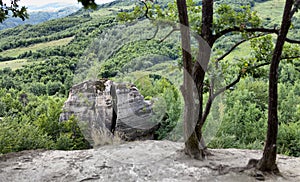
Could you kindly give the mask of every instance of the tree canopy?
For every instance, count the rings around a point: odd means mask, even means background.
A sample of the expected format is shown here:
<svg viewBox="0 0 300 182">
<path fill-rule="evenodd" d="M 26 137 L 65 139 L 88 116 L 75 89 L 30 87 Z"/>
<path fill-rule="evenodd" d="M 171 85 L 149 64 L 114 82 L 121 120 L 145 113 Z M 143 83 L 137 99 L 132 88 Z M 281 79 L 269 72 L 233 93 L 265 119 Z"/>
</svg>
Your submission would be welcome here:
<svg viewBox="0 0 300 182">
<path fill-rule="evenodd" d="M 11 0 L 9 5 L 2 0 L 0 0 L 0 23 L 1 23 L 7 18 L 8 18 L 10 14 L 12 17 L 16 17 L 20 18 L 24 21 L 27 17 L 28 19 L 27 8 L 24 6 L 20 7 L 18 4 L 18 2 L 21 0 Z"/>
</svg>

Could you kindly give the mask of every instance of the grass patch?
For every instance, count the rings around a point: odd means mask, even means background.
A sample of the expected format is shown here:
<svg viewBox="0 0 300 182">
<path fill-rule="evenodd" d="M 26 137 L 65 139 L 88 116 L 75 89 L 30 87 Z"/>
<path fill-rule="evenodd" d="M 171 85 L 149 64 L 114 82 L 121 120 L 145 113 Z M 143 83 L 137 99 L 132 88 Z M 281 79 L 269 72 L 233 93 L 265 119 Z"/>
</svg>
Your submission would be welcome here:
<svg viewBox="0 0 300 182">
<path fill-rule="evenodd" d="M 11 68 L 13 70 L 19 69 L 26 65 L 33 64 L 33 63 L 36 64 L 37 62 L 41 62 L 42 61 L 37 61 L 31 62 L 33 61 L 27 61 L 27 59 L 17 59 L 15 60 L 8 61 L 2 62 L 0 62 L 0 69 L 7 68 Z"/>
<path fill-rule="evenodd" d="M 111 10 L 107 8 L 105 9 L 101 9 L 97 11 L 95 11 L 89 14 L 93 17 L 91 18 L 97 18 L 110 15 L 112 14 L 112 10 Z"/>
<path fill-rule="evenodd" d="M 251 51 L 250 42 L 248 41 L 240 45 L 230 54 L 223 59 L 227 61 L 238 60 L 242 58 L 250 57 L 251 53 Z"/>
<path fill-rule="evenodd" d="M 65 38 L 57 40 L 41 43 L 31 45 L 27 47 L 23 47 L 19 48 L 11 49 L 1 52 L 1 56 L 4 57 L 17 57 L 21 54 L 30 51 L 35 52 L 36 50 L 46 48 L 60 46 L 66 45 L 75 38 L 73 37 L 67 37 L 69 38 Z"/>
<path fill-rule="evenodd" d="M 29 62 L 28 63 L 26 59 L 16 59 L 16 60 L 1 62 L 0 63 L 0 69 L 6 68 L 8 67 L 12 69 L 13 70 L 19 69 L 20 68 L 24 65 L 28 64 Z"/>
<path fill-rule="evenodd" d="M 110 15 L 115 14 L 121 10 L 127 10 L 131 9 L 135 7 L 135 5 L 132 5 L 128 6 L 114 7 L 108 8 L 104 8 L 97 11 L 95 11 L 89 14 L 93 17 L 91 18 L 97 18 Z"/>
</svg>

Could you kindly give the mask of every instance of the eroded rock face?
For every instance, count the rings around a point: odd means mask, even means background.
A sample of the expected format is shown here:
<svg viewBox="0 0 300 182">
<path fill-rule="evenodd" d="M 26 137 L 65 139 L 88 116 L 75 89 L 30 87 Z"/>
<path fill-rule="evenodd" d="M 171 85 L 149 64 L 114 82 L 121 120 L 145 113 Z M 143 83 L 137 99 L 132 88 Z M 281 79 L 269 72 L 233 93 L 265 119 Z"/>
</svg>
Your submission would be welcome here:
<svg viewBox="0 0 300 182">
<path fill-rule="evenodd" d="M 137 88 L 133 85 L 121 83 L 116 85 L 117 105 L 117 116 L 118 114 L 117 121 L 116 130 L 123 134 L 124 134 L 123 138 L 130 141 L 140 139 L 154 139 L 154 135 L 155 131 L 159 128 L 159 123 L 152 121 L 153 111 L 152 113 L 151 103 L 145 101 L 143 96 L 139 92 Z"/>
<path fill-rule="evenodd" d="M 155 132 L 159 127 L 159 123 L 152 122 L 151 118 L 153 114 L 151 106 L 151 103 L 144 101 L 144 97 L 139 92 L 137 88 L 132 84 L 118 83 L 103 79 L 104 80 L 91 81 L 87 81 L 73 86 L 70 91 L 68 99 L 64 104 L 63 111 L 60 116 L 60 121 L 64 121 L 69 119 L 73 115 L 78 119 L 83 133 L 88 141 L 93 145 L 95 145 L 95 140 L 99 140 L 99 135 L 95 136 L 95 133 L 100 133 L 105 134 L 106 137 L 112 137 L 111 131 L 113 131 L 119 135 L 122 139 L 130 141 L 137 140 L 154 139 Z M 113 117 L 113 110 L 116 114 L 116 118 Z"/>
<path fill-rule="evenodd" d="M 69 96 L 63 107 L 63 111 L 60 116 L 60 121 L 68 120 L 73 114 L 79 122 L 81 130 L 87 140 L 93 145 L 95 144 L 95 140 L 93 135 L 96 130 L 97 133 L 101 132 L 109 133 L 110 125 L 111 125 L 112 109 L 110 90 L 110 85 L 111 81 L 105 80 L 92 81 L 90 80 L 73 86 L 69 92 Z"/>
</svg>

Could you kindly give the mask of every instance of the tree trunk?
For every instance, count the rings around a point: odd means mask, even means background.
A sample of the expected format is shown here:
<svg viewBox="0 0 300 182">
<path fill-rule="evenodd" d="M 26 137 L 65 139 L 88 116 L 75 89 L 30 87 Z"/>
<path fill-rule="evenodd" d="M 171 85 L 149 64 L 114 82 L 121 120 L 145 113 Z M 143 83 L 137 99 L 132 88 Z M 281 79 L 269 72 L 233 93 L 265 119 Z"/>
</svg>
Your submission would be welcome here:
<svg viewBox="0 0 300 182">
<path fill-rule="evenodd" d="M 199 141 L 196 134 L 195 129 L 195 118 L 196 120 L 195 113 L 195 102 L 193 96 L 193 80 L 191 76 L 192 74 L 192 69 L 193 65 L 192 60 L 190 42 L 190 34 L 188 16 L 187 11 L 186 0 L 176 0 L 178 9 L 180 26 L 181 40 L 183 60 L 184 73 L 183 84 L 181 90 L 183 94 L 185 104 L 184 105 L 184 119 L 185 145 L 185 153 L 191 157 L 197 159 L 202 159 L 203 153 L 199 147 Z"/>
<path fill-rule="evenodd" d="M 208 44 L 211 48 L 214 42 L 214 38 L 212 34 L 212 30 L 213 16 L 213 0 L 203 0 L 202 3 L 202 20 L 201 31 L 201 35 L 205 41 L 207 41 Z"/>
<path fill-rule="evenodd" d="M 257 164 L 257 168 L 262 171 L 279 172 L 278 167 L 277 169 L 276 161 L 277 145 L 276 145 L 278 129 L 278 115 L 277 111 L 278 101 L 278 87 L 277 89 L 278 81 L 278 70 L 280 59 L 282 53 L 283 47 L 289 28 L 291 24 L 291 10 L 293 6 L 293 0 L 287 0 L 285 5 L 283 17 L 280 32 L 278 36 L 271 63 L 270 67 L 269 80 L 269 90 L 268 113 L 268 126 L 266 143 L 264 149 L 263 156 Z"/>
<path fill-rule="evenodd" d="M 177 0 L 177 5 L 179 14 L 179 18 L 181 26 L 181 32 L 183 49 L 183 64 L 185 69 L 184 76 L 184 88 L 182 88 L 184 96 L 185 106 L 184 116 L 185 128 L 185 135 L 186 139 L 185 146 L 185 152 L 193 158 L 201 159 L 205 157 L 204 149 L 206 148 L 204 141 L 202 137 L 202 127 L 204 123 L 202 118 L 203 106 L 203 84 L 205 76 L 206 64 L 200 55 L 198 56 L 197 61 L 194 65 L 192 62 L 192 58 L 190 54 L 190 34 L 189 30 L 185 31 L 182 27 L 189 28 L 187 9 L 185 0 Z M 213 0 L 202 0 L 202 27 L 201 36 L 211 48 L 214 41 L 212 33 L 213 11 Z M 200 54 L 200 48 L 206 47 L 200 44 L 204 43 L 199 40 L 199 54 Z M 196 105 L 193 95 L 197 97 L 199 101 L 198 105 Z M 193 91 L 193 86 L 196 86 L 196 91 Z"/>
<path fill-rule="evenodd" d="M 204 124 L 206 117 L 204 120 L 203 115 L 203 84 L 205 76 L 205 72 L 207 67 L 206 62 L 203 62 L 203 57 L 199 56 L 198 55 L 197 61 L 194 65 L 193 72 L 193 77 L 195 84 L 197 88 L 197 92 L 196 93 L 199 100 L 199 105 L 197 110 L 198 114 L 196 127 L 195 129 L 197 137 L 200 142 L 200 148 L 205 150 L 206 146 L 202 136 L 202 128 Z M 201 36 L 208 45 L 211 48 L 214 42 L 214 41 L 212 33 L 213 11 L 213 0 L 203 0 L 202 3 L 202 19 L 201 32 Z M 199 54 L 201 54 L 200 49 L 204 47 L 203 45 L 199 45 Z M 203 42 L 199 41 L 199 44 L 203 44 Z"/>
</svg>

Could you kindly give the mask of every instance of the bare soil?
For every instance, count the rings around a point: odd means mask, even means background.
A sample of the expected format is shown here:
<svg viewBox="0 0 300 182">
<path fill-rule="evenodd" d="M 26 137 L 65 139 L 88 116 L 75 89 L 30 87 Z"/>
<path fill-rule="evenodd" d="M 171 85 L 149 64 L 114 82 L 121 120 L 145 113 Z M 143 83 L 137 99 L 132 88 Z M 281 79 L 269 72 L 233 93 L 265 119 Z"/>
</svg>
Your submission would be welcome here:
<svg viewBox="0 0 300 182">
<path fill-rule="evenodd" d="M 185 181 L 189 182 L 198 181 L 204 181 L 237 182 L 241 181 L 245 182 L 249 182 L 261 180 L 270 181 L 300 181 L 300 158 L 289 157 L 278 154 L 278 166 L 282 176 L 264 174 L 254 169 L 244 169 L 248 162 L 252 158 L 259 159 L 262 155 L 262 151 L 254 150 L 226 149 L 209 149 L 211 155 L 202 161 L 190 159 L 182 153 L 183 143 L 172 142 L 168 141 L 148 141 L 139 141 L 117 145 L 104 146 L 96 149 L 73 151 L 47 151 L 43 150 L 29 151 L 24 151 L 16 153 L 12 153 L 0 156 L 0 182 L 10 182 L 57 181 L 70 182 L 76 181 L 80 182 L 87 181 L 101 181 L 105 182 L 114 181 L 122 181 L 126 182 L 135 181 L 139 182 L 146 181 L 157 181 L 161 182 Z"/>
</svg>

